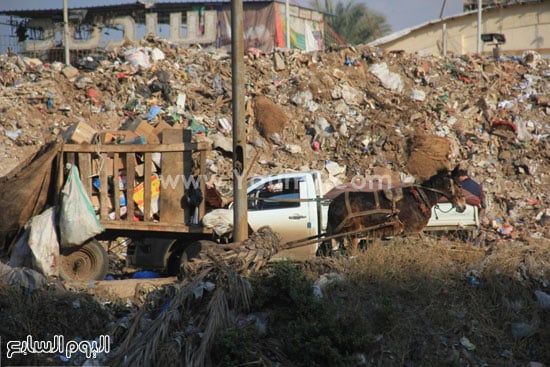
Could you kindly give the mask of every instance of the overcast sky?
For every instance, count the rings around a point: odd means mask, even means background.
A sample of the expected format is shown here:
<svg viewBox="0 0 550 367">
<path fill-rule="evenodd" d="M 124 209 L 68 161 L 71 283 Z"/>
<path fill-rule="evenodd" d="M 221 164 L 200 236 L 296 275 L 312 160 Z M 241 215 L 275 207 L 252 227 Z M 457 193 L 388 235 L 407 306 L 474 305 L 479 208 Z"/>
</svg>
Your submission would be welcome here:
<svg viewBox="0 0 550 367">
<path fill-rule="evenodd" d="M 394 32 L 405 28 L 409 28 L 423 23 L 429 21 L 438 19 L 439 17 L 444 0 L 353 0 L 356 2 L 365 2 L 370 9 L 375 10 L 385 15 Z M 0 9 L 4 10 L 13 9 L 30 9 L 63 8 L 63 0 L 0 0 Z M 126 2 L 121 0 L 68 0 L 69 8 L 99 5 L 109 5 L 118 4 Z M 447 0 L 443 16 L 457 15 L 462 12 L 463 0 Z M 171 0 L 175 2 L 178 0 Z"/>
</svg>

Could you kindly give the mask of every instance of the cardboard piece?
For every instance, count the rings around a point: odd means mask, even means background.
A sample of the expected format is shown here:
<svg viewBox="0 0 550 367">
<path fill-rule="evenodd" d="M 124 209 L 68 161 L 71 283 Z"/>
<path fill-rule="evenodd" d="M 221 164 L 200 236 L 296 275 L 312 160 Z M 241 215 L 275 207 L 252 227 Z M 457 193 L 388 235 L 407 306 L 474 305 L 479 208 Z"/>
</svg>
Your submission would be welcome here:
<svg viewBox="0 0 550 367">
<path fill-rule="evenodd" d="M 72 143 L 79 144 L 88 143 L 92 143 L 97 133 L 97 130 L 93 128 L 89 125 L 84 122 L 80 122 L 72 124 L 66 132 L 65 140 Z"/>
<path fill-rule="evenodd" d="M 99 142 L 103 144 L 114 144 L 124 142 L 132 141 L 136 140 L 139 136 L 132 131 L 124 130 L 103 130 L 98 133 Z"/>
<path fill-rule="evenodd" d="M 144 169 L 145 164 L 143 163 L 136 165 L 135 168 L 136 175 L 139 177 L 143 177 L 144 175 Z M 151 163 L 151 172 L 156 173 L 157 171 L 156 165 L 152 162 Z"/>
<path fill-rule="evenodd" d="M 159 138 L 159 140 L 161 139 L 161 135 L 163 130 L 168 128 L 172 128 L 172 126 L 166 122 L 165 121 L 161 121 L 157 123 L 158 124 L 154 127 L 153 131 L 155 135 Z"/>
<path fill-rule="evenodd" d="M 146 140 L 146 144 L 159 144 L 160 140 L 155 131 L 155 128 L 147 120 L 143 120 L 138 123 L 132 123 L 127 129 L 133 132 L 139 136 L 143 136 Z"/>
</svg>

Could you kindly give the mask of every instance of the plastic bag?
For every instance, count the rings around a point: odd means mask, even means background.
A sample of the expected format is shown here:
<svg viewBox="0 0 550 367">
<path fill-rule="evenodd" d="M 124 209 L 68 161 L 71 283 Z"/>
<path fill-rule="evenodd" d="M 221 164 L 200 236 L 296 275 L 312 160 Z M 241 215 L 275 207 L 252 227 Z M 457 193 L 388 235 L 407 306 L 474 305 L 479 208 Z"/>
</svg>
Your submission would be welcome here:
<svg viewBox="0 0 550 367">
<path fill-rule="evenodd" d="M 229 209 L 216 209 L 204 215 L 202 222 L 205 227 L 213 229 L 217 235 L 222 236 L 225 234 L 230 233 L 233 229 L 233 210 Z"/>
<path fill-rule="evenodd" d="M 27 293 L 31 293 L 38 289 L 44 288 L 47 284 L 47 280 L 45 276 L 37 271 L 29 268 L 16 268 L 0 262 L 0 279 L 5 282 L 11 287 L 18 287 Z"/>
<path fill-rule="evenodd" d="M 61 247 L 80 245 L 96 235 L 104 231 L 104 229 L 97 218 L 91 202 L 84 190 L 79 177 L 78 168 L 72 165 L 63 189 L 62 194 L 59 223 L 61 243 Z"/>
<path fill-rule="evenodd" d="M 130 64 L 147 69 L 151 67 L 149 56 L 146 50 L 142 48 L 135 48 L 131 49 L 124 53 L 125 58 Z"/>
<path fill-rule="evenodd" d="M 28 240 L 28 245 L 33 253 L 35 268 L 46 276 L 59 276 L 59 245 L 55 228 L 55 223 L 56 207 L 50 207 L 40 214 L 31 218 L 25 227 L 30 228 L 30 232 Z"/>
<path fill-rule="evenodd" d="M 12 267 L 22 267 L 33 268 L 33 255 L 31 250 L 28 244 L 30 229 L 25 229 L 23 233 L 19 237 L 13 248 L 10 258 L 9 265 Z"/>
</svg>

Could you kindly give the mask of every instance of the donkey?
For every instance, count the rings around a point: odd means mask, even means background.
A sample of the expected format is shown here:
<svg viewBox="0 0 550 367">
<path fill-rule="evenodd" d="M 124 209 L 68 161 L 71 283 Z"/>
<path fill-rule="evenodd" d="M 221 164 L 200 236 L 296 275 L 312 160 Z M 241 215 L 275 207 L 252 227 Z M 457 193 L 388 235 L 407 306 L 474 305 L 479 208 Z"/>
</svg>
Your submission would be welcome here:
<svg viewBox="0 0 550 367">
<path fill-rule="evenodd" d="M 452 172 L 446 169 L 442 169 L 426 181 L 416 184 L 404 186 L 387 187 L 383 189 L 368 190 L 352 188 L 353 185 L 347 185 L 345 189 L 334 192 L 334 189 L 325 196 L 331 200 L 328 211 L 327 236 L 350 232 L 351 237 L 350 250 L 352 256 L 356 254 L 362 230 L 367 231 L 373 235 L 382 237 L 400 234 L 409 235 L 419 235 L 430 219 L 432 207 L 437 203 L 441 196 L 446 197 L 456 208 L 460 213 L 466 209 L 466 202 L 458 183 L 458 165 Z"/>
</svg>

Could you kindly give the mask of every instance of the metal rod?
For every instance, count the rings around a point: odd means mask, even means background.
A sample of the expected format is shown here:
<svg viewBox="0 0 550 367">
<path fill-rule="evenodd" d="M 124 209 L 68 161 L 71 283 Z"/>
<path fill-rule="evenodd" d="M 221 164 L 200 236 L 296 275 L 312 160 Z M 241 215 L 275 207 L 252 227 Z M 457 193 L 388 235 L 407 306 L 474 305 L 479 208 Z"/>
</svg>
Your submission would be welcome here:
<svg viewBox="0 0 550 367">
<path fill-rule="evenodd" d="M 234 180 L 233 184 L 234 192 L 234 214 L 233 241 L 245 241 L 248 237 L 248 220 L 246 184 L 246 128 L 244 118 L 245 114 L 244 107 L 244 43 L 243 20 L 243 4 L 242 0 L 232 0 L 231 21 L 231 25 L 232 33 L 231 37 L 232 47 L 232 101 L 233 123 L 233 170 Z"/>
<path fill-rule="evenodd" d="M 443 0 L 443 1 L 440 13 L 439 18 L 442 18 L 446 4 L 446 0 Z"/>
<path fill-rule="evenodd" d="M 442 28 L 442 51 L 444 57 L 448 56 L 447 55 L 447 36 L 446 23 L 443 23 Z"/>
</svg>

